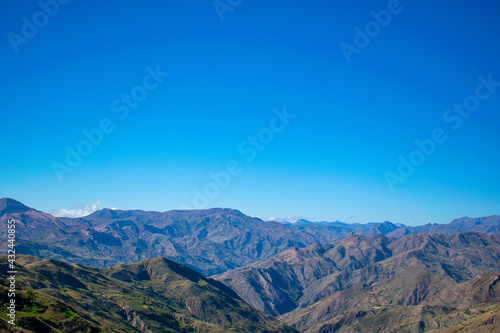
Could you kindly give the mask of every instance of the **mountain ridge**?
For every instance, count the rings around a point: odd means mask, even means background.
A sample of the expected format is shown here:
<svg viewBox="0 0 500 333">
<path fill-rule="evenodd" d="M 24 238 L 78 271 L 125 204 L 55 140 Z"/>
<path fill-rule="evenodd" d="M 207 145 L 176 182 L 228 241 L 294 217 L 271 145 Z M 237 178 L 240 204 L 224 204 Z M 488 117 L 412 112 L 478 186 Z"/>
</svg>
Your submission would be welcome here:
<svg viewBox="0 0 500 333">
<path fill-rule="evenodd" d="M 290 225 L 247 216 L 238 210 L 219 208 L 203 210 L 175 210 L 162 212 L 138 210 L 122 210 L 105 208 L 83 217 L 76 218 L 58 217 L 30 208 L 13 199 L 3 198 L 0 202 L 0 207 L 4 213 L 0 218 L 3 224 L 7 218 L 15 218 L 17 222 L 17 237 L 20 251 L 25 254 L 70 261 L 98 267 L 110 266 L 123 262 L 131 262 L 162 256 L 187 265 L 207 275 L 218 274 L 268 258 L 293 246 L 304 247 L 317 242 L 322 244 L 334 242 L 354 233 L 364 235 L 382 234 L 391 237 L 402 237 L 407 234 L 424 233 L 437 231 L 448 233 L 470 230 L 500 233 L 500 217 L 494 216 L 471 219 L 460 218 L 447 225 L 429 225 L 418 227 L 398 226 L 390 222 L 362 224 L 349 224 L 341 222 L 324 223 L 306 222 Z M 0 229 L 0 236 L 5 247 L 6 229 Z"/>
</svg>

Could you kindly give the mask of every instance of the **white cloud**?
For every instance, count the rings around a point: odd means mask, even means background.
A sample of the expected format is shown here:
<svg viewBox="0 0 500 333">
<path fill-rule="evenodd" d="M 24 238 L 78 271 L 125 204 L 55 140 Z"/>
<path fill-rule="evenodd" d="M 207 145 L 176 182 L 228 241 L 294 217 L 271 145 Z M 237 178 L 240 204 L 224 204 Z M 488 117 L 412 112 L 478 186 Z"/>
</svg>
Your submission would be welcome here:
<svg viewBox="0 0 500 333">
<path fill-rule="evenodd" d="M 294 223 L 298 220 L 300 219 L 304 219 L 305 218 L 301 215 L 293 215 L 295 216 L 279 217 L 272 216 L 270 217 L 266 217 L 260 218 L 265 221 L 286 222 L 289 222 Z"/>
<path fill-rule="evenodd" d="M 52 215 L 58 217 L 67 217 L 74 218 L 79 217 L 86 216 L 100 209 L 101 209 L 100 206 L 101 202 L 100 201 L 96 201 L 92 206 L 90 206 L 86 204 L 82 204 L 74 205 L 76 206 L 72 209 L 65 209 L 55 210 L 51 212 Z"/>
</svg>

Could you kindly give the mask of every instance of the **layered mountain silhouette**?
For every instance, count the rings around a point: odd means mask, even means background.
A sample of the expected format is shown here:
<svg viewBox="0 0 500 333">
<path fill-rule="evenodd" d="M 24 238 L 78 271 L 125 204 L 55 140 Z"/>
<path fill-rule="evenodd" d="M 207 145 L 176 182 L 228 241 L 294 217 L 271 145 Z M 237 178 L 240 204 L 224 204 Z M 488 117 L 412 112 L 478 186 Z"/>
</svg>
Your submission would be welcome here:
<svg viewBox="0 0 500 333">
<path fill-rule="evenodd" d="M 103 209 L 81 218 L 61 218 L 33 209 L 13 199 L 0 199 L 0 224 L 15 218 L 18 282 L 17 311 L 18 327 L 13 327 L 0 319 L 0 330 L 15 332 L 306 332 L 495 332 L 500 330 L 500 217 L 460 218 L 448 224 L 430 224 L 414 227 L 388 222 L 360 224 L 299 221 L 292 223 L 267 222 L 232 209 L 182 210 L 156 212 Z M 0 305 L 5 306 L 7 301 L 7 259 L 0 257 Z M 3 248 L 7 245 L 7 228 L 0 228 Z"/>
<path fill-rule="evenodd" d="M 207 275 L 218 273 L 272 256 L 292 246 L 305 246 L 314 242 L 313 236 L 276 222 L 267 222 L 247 216 L 236 210 L 228 209 L 212 209 L 204 210 L 159 212 L 131 211 L 104 209 L 82 218 L 58 218 L 33 209 L 19 209 L 21 204 L 11 199 L 1 199 L 0 204 L 3 214 L 0 221 L 4 222 L 9 218 L 16 218 L 20 253 L 46 258 L 51 258 L 76 262 L 91 266 L 104 267 L 126 262 L 130 262 L 162 256 L 185 264 Z M 3 228 L 0 232 L 0 238 L 5 238 L 7 230 Z"/>
<path fill-rule="evenodd" d="M 452 234 L 460 232 L 468 232 L 472 231 L 493 234 L 500 234 L 500 216 L 496 215 L 491 216 L 474 218 L 464 217 L 454 220 L 447 224 L 428 224 L 420 226 L 407 226 L 398 223 L 396 224 L 386 221 L 381 223 L 351 224 L 340 222 L 312 222 L 305 220 L 298 220 L 296 224 L 286 224 L 288 225 L 311 234 L 320 242 L 324 243 L 333 241 L 344 237 L 351 233 L 363 235 L 369 235 L 382 234 L 391 237 L 401 237 L 405 235 L 425 233 L 432 234 L 436 233 L 443 234 Z"/>
<path fill-rule="evenodd" d="M 146 333 L 167 332 L 273 332 L 291 333 L 297 331 L 245 303 L 230 289 L 221 283 L 205 277 L 184 265 L 160 257 L 131 264 L 123 264 L 108 268 L 91 268 L 49 259 L 42 259 L 30 256 L 19 255 L 16 259 L 17 272 L 16 327 L 7 324 L 3 315 L 0 321 L 1 331 L 41 333 L 46 332 L 142 332 Z M 7 257 L 0 258 L 0 300 L 3 308 L 9 302 L 7 282 Z"/>
<path fill-rule="evenodd" d="M 496 234 L 500 232 L 500 216 L 493 216 L 482 218 L 462 218 L 445 225 L 427 225 L 419 227 L 409 227 L 389 222 L 362 224 L 349 224 L 338 222 L 311 223 L 302 219 L 293 224 L 286 224 L 266 221 L 245 215 L 236 210 L 219 208 L 203 210 L 176 210 L 164 212 L 150 212 L 138 210 L 122 210 L 102 209 L 82 218 L 59 218 L 31 208 L 13 199 L 3 198 L 0 202 L 0 222 L 4 223 L 8 218 L 15 218 L 18 225 L 17 231 L 18 249 L 21 253 L 44 258 L 49 258 L 74 262 L 96 267 L 107 267 L 121 263 L 128 263 L 162 256 L 189 266 L 208 276 L 218 274 L 268 258 L 292 247 L 303 247 L 316 243 L 330 243 L 343 238 L 352 233 L 367 235 L 379 234 L 398 237 L 408 234 L 427 233 L 450 233 L 474 231 Z M 6 239 L 7 231 L 4 227 L 0 232 L 0 238 Z"/>
</svg>

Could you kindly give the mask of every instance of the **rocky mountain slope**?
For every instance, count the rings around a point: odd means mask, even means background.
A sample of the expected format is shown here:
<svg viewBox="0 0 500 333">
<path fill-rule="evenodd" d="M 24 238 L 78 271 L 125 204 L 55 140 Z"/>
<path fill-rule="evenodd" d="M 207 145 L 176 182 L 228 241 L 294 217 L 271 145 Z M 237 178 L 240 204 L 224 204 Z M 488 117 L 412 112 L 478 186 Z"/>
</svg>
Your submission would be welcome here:
<svg viewBox="0 0 500 333">
<path fill-rule="evenodd" d="M 445 317 L 454 311 L 465 311 L 471 307 L 490 306 L 498 304 L 496 275 L 485 278 L 484 274 L 497 274 L 500 270 L 500 236 L 480 233 L 461 233 L 453 235 L 408 235 L 399 239 L 386 237 L 380 234 L 372 236 L 351 235 L 339 241 L 329 244 L 314 244 L 305 248 L 291 248 L 267 260 L 230 271 L 215 278 L 228 285 L 250 304 L 280 318 L 303 332 L 369 332 L 373 331 L 390 332 L 399 329 L 410 331 L 420 325 L 426 330 L 450 325 L 450 321 L 433 322 L 437 316 Z M 479 275 L 491 282 L 478 282 L 473 286 L 483 286 L 480 292 L 467 283 Z M 386 328 L 381 329 L 372 325 L 381 325 Z M 497 310 L 493 309 L 493 316 L 497 315 Z M 431 318 L 426 322 L 423 318 Z"/>
<path fill-rule="evenodd" d="M 337 293 L 310 306 L 282 315 L 280 319 L 291 324 L 301 332 L 424 332 L 430 331 L 465 332 L 497 332 L 500 327 L 500 274 L 479 275 L 475 279 L 458 284 L 453 279 L 443 278 L 421 267 L 412 267 L 396 278 L 370 285 L 359 285 Z"/>
<path fill-rule="evenodd" d="M 108 268 L 91 268 L 78 265 L 28 256 L 18 255 L 16 259 L 17 272 L 16 321 L 18 330 L 11 327 L 1 317 L 0 326 L 5 332 L 9 326 L 12 332 L 142 332 L 146 333 L 165 332 L 295 332 L 295 330 L 243 302 L 232 290 L 217 281 L 204 277 L 192 269 L 164 258 L 146 260 L 131 264 L 123 264 Z M 0 257 L 0 303 L 4 309 L 9 299 L 7 292 L 7 257 Z"/>
</svg>

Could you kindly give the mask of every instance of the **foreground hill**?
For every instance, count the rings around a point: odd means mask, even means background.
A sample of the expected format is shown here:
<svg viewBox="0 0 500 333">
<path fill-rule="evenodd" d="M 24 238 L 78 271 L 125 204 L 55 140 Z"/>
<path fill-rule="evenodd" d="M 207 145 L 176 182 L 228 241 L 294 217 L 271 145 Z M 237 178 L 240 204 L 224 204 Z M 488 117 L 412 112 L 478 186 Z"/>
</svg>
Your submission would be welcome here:
<svg viewBox="0 0 500 333">
<path fill-rule="evenodd" d="M 280 318 L 301 331 L 310 332 L 392 332 L 400 329 L 404 332 L 413 329 L 417 332 L 442 327 L 467 319 L 474 320 L 480 314 L 485 314 L 479 310 L 467 315 L 467 310 L 472 307 L 486 307 L 493 317 L 498 315 L 499 292 L 500 252 L 500 236 L 477 233 L 460 233 L 453 235 L 408 235 L 399 239 L 386 237 L 380 234 L 372 236 L 351 235 L 339 241 L 329 244 L 314 244 L 305 248 L 291 248 L 267 260 L 230 271 L 215 278 L 228 285 L 250 304 Z M 453 311 L 462 311 L 464 315 L 453 317 Z M 470 280 L 480 276 L 480 280 Z M 445 319 L 451 316 L 455 319 Z"/>
<path fill-rule="evenodd" d="M 296 331 L 243 302 L 234 292 L 219 282 L 205 277 L 187 267 L 164 258 L 146 260 L 131 264 L 123 264 L 108 268 L 90 268 L 75 264 L 70 265 L 59 261 L 19 255 L 16 262 L 17 268 L 18 294 L 16 298 L 17 304 L 17 327 L 27 330 L 22 332 L 143 332 L 148 333 L 167 332 L 296 332 Z M 0 258 L 0 280 L 6 284 L 7 261 L 5 256 Z M 6 286 L 0 286 L 0 301 L 3 308 L 9 300 Z M 0 321 L 0 326 L 5 332 L 7 325 L 3 317 Z"/>
<path fill-rule="evenodd" d="M 316 242 L 329 243 L 343 238 L 353 232 L 364 235 L 386 234 L 397 237 L 412 233 L 431 232 L 437 228 L 443 233 L 462 232 L 472 230 L 493 233 L 500 232 L 500 217 L 496 216 L 475 219 L 463 218 L 446 225 L 428 225 L 420 227 L 407 227 L 389 222 L 362 224 L 349 224 L 338 222 L 313 223 L 302 220 L 294 224 L 267 222 L 243 214 L 237 210 L 216 208 L 205 210 L 178 210 L 163 212 L 149 212 L 138 210 L 119 210 L 103 209 L 81 218 L 60 218 L 38 211 L 12 199 L 4 198 L 0 200 L 0 223 L 4 224 L 9 217 L 17 220 L 17 229 L 18 251 L 24 254 L 73 262 L 96 267 L 107 267 L 125 262 L 132 262 L 162 256 L 187 265 L 206 275 L 219 274 L 229 270 L 269 258 L 292 247 L 305 247 Z M 4 247 L 8 228 L 0 228 L 0 234 Z"/>
</svg>

